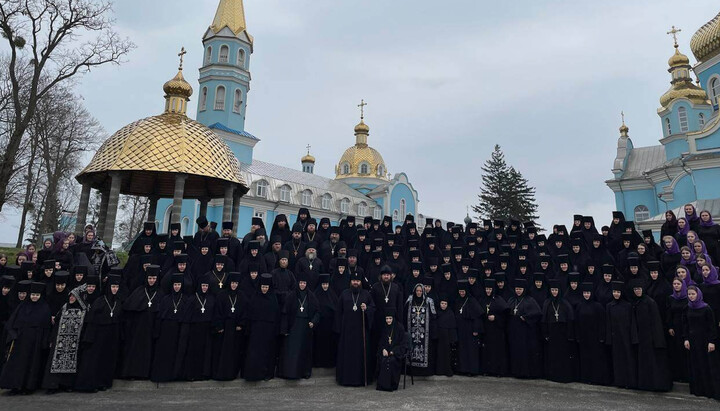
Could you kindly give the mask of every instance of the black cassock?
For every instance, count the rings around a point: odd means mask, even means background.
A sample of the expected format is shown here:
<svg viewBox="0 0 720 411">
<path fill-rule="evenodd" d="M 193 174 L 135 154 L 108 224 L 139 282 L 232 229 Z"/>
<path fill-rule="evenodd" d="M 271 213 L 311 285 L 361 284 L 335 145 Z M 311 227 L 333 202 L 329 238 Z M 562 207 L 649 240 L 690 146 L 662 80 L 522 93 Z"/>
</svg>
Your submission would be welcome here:
<svg viewBox="0 0 720 411">
<path fill-rule="evenodd" d="M 453 376 L 452 351 L 457 342 L 457 330 L 455 314 L 452 309 L 449 307 L 443 311 L 440 307 L 437 312 L 436 328 L 437 332 L 437 337 L 435 362 L 435 369 L 436 375 Z"/>
<path fill-rule="evenodd" d="M 633 314 L 631 326 L 637 330 L 638 389 L 652 391 L 669 391 L 672 387 L 672 379 L 670 375 L 667 360 L 666 340 L 664 336 L 662 323 L 658 308 L 654 300 L 645 294 L 639 298 L 633 298 Z"/>
<path fill-rule="evenodd" d="M 51 314 L 48 304 L 42 299 L 33 303 L 28 295 L 25 301 L 21 302 L 14 311 L 6 323 L 7 338 L 3 343 L 7 343 L 7 360 L 0 375 L 0 388 L 32 391 L 39 387 L 43 374 L 43 366 L 45 362 L 51 331 Z"/>
<path fill-rule="evenodd" d="M 375 376 L 368 374 L 364 364 L 369 361 L 374 361 L 375 352 L 369 352 L 370 345 L 369 340 L 371 327 L 375 311 L 375 306 L 368 290 L 350 288 L 343 291 L 339 298 L 335 321 L 335 330 L 339 334 L 337 363 L 336 368 L 336 379 L 338 384 L 346 386 L 361 386 L 371 382 Z M 368 306 L 364 313 L 361 308 L 362 302 Z"/>
<path fill-rule="evenodd" d="M 718 327 L 712 308 L 707 305 L 698 309 L 688 309 L 685 317 L 683 334 L 690 344 L 689 357 L 690 372 L 689 377 L 690 392 L 695 395 L 708 397 L 720 400 L 720 353 L 718 345 Z M 708 352 L 708 343 L 715 343 L 716 349 L 712 352 Z"/>
<path fill-rule="evenodd" d="M 248 309 L 248 319 L 249 335 L 247 347 L 247 353 L 243 368 L 243 379 L 250 381 L 256 381 L 273 378 L 275 373 L 276 347 L 280 326 L 281 308 L 274 293 L 270 291 L 264 294 L 258 290 L 250 301 Z"/>
<path fill-rule="evenodd" d="M 605 311 L 601 303 L 584 299 L 575 309 L 575 336 L 578 344 L 579 374 L 579 381 L 583 383 L 605 385 L 610 384 L 611 379 L 607 349 L 604 343 L 606 336 L 606 316 Z"/>
<path fill-rule="evenodd" d="M 507 324 L 506 320 L 508 311 L 508 306 L 506 302 L 502 297 L 493 295 L 489 298 L 486 294 L 480 301 L 480 306 L 484 313 L 483 318 L 483 329 L 484 331 L 481 354 L 481 370 L 483 374 L 495 376 L 507 376 L 509 372 L 508 365 L 507 340 L 506 332 Z M 494 316 L 494 320 L 490 321 L 488 316 Z M 485 290 L 481 291 L 485 294 Z"/>
<path fill-rule="evenodd" d="M 154 332 L 155 348 L 150 376 L 151 381 L 158 383 L 178 380 L 183 365 L 183 361 L 187 348 L 189 325 L 187 321 L 188 314 L 187 312 L 190 305 L 190 294 L 185 294 L 181 291 L 177 293 L 173 292 L 162 297 L 160 303 L 157 322 Z"/>
<path fill-rule="evenodd" d="M 159 305 L 163 295 L 156 283 L 153 287 L 143 286 L 136 288 L 123 304 L 123 309 L 125 317 L 125 337 L 121 375 L 124 378 L 149 379 L 152 361 L 156 321 Z"/>
<path fill-rule="evenodd" d="M 212 343 L 211 339 L 215 317 L 215 296 L 209 292 L 205 293 L 198 291 L 189 298 L 187 310 L 188 335 L 187 342 L 187 349 L 183 361 L 181 372 L 179 377 L 184 380 L 191 381 L 204 380 L 211 377 L 212 359 Z"/>
<path fill-rule="evenodd" d="M 323 291 L 321 286 L 317 287 L 315 294 L 318 300 L 321 317 L 319 324 L 316 324 L 314 328 L 313 357 L 314 367 L 331 368 L 335 366 L 337 359 L 337 335 L 334 331 L 334 326 L 335 314 L 338 304 L 338 297 L 330 286 L 327 291 Z"/>
<path fill-rule="evenodd" d="M 511 375 L 520 378 L 538 378 L 542 376 L 543 369 L 542 354 L 542 346 L 540 342 L 540 333 L 538 325 L 542 315 L 540 308 L 533 298 L 524 293 L 521 297 L 514 296 L 509 299 L 508 338 L 509 343 L 510 369 Z"/>
<path fill-rule="evenodd" d="M 85 391 L 102 390 L 111 388 L 118 362 L 120 351 L 121 322 L 123 317 L 122 303 L 119 297 L 111 294 L 108 286 L 106 295 L 96 300 L 90 308 L 85 318 L 86 323 L 82 337 L 79 367 L 75 386 L 76 390 Z"/>
<path fill-rule="evenodd" d="M 637 388 L 637 362 L 636 353 L 633 345 L 637 343 L 637 330 L 631 324 L 633 316 L 631 304 L 626 301 L 621 297 L 620 299 L 615 299 L 607 304 L 606 309 L 606 334 L 605 343 L 610 346 L 611 350 L 613 377 L 613 385 L 625 388 Z"/>
<path fill-rule="evenodd" d="M 405 358 L 407 347 L 407 340 L 405 331 L 401 324 L 395 322 L 391 325 L 384 324 L 380 336 L 378 344 L 377 361 L 378 377 L 376 389 L 383 391 L 392 391 L 397 390 L 402 370 L 401 369 L 404 356 Z M 387 350 L 388 356 L 383 355 L 383 350 Z"/>
<path fill-rule="evenodd" d="M 458 340 L 457 353 L 457 366 L 456 371 L 461 374 L 476 375 L 480 373 L 480 335 L 483 331 L 482 312 L 480 306 L 475 298 L 467 294 L 464 298 L 458 296 L 455 301 L 455 313 L 456 319 Z M 477 332 L 477 336 L 472 334 Z"/>
<path fill-rule="evenodd" d="M 221 381 L 232 380 L 238 377 L 241 369 L 243 356 L 245 352 L 246 336 L 247 306 L 249 302 L 239 288 L 234 291 L 229 288 L 218 294 L 216 301 L 218 326 L 221 331 L 213 336 L 213 364 L 212 379 Z"/>
<path fill-rule="evenodd" d="M 375 307 L 374 321 L 369 339 L 370 345 L 369 352 L 376 352 L 381 328 L 385 321 L 386 308 L 394 308 L 396 313 L 396 319 L 399 323 L 403 324 L 404 315 L 403 308 L 405 301 L 401 288 L 398 284 L 391 281 L 385 285 L 381 280 L 372 285 L 370 291 Z M 375 376 L 375 362 L 368 362 L 368 373 Z"/>
<path fill-rule="evenodd" d="M 554 298 L 550 296 L 544 303 L 541 327 L 545 341 L 544 362 L 545 378 L 558 382 L 571 382 L 576 379 L 577 369 L 577 358 L 573 324 L 574 320 L 574 311 L 572 305 L 562 297 Z"/>
<path fill-rule="evenodd" d="M 670 370 L 673 381 L 684 382 L 688 382 L 688 353 L 684 346 L 683 323 L 688 307 L 688 301 L 686 296 L 675 298 L 675 294 L 667 297 L 666 306 L 666 318 L 667 322 L 665 331 L 667 343 L 668 357 Z M 673 330 L 674 336 L 670 335 L 669 330 Z"/>
<path fill-rule="evenodd" d="M 70 389 L 74 387 L 78 369 L 80 341 L 86 312 L 86 306 L 77 301 L 73 304 L 65 303 L 55 317 L 55 323 L 50 340 L 51 347 L 45 369 L 45 373 L 42 384 L 42 388 L 50 390 L 65 389 Z"/>
<path fill-rule="evenodd" d="M 425 296 L 423 289 L 423 296 L 418 298 L 414 295 L 408 298 L 405 309 L 407 329 L 410 339 L 410 349 L 409 364 L 411 368 L 410 373 L 416 376 L 425 376 L 434 375 L 435 371 L 436 319 L 436 311 L 434 299 Z"/>
<path fill-rule="evenodd" d="M 279 376 L 289 379 L 310 378 L 313 364 L 313 329 L 308 325 L 312 322 L 315 327 L 321 321 L 318 301 L 313 293 L 306 289 L 302 292 L 299 288 L 290 292 L 287 296 L 282 313 L 281 332 L 285 336 L 278 369 Z"/>
</svg>

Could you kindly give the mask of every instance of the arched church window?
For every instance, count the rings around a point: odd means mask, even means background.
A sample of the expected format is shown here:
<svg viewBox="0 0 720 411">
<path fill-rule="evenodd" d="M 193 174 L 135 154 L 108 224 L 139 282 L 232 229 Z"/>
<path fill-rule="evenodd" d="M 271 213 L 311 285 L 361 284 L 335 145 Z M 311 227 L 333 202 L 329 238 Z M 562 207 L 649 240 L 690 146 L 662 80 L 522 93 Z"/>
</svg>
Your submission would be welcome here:
<svg viewBox="0 0 720 411">
<path fill-rule="evenodd" d="M 240 89 L 236 89 L 235 91 L 233 108 L 233 112 L 235 113 L 239 113 L 241 112 L 242 104 L 242 92 Z"/>
<path fill-rule="evenodd" d="M 325 210 L 329 210 L 331 205 L 332 198 L 331 195 L 326 193 L 322 197 L 321 207 Z"/>
<path fill-rule="evenodd" d="M 670 120 L 671 119 L 667 118 L 665 119 L 667 135 L 672 135 L 672 130 Z"/>
<path fill-rule="evenodd" d="M 262 198 L 267 198 L 267 193 L 268 185 L 267 181 L 263 180 L 261 180 L 257 182 L 256 187 L 256 196 Z"/>
<path fill-rule="evenodd" d="M 284 185 L 280 187 L 280 201 L 286 202 L 290 202 L 290 197 L 291 189 L 288 185 Z"/>
<path fill-rule="evenodd" d="M 378 220 L 382 219 L 382 209 L 380 206 L 376 206 L 374 209 L 373 214 L 373 218 Z"/>
<path fill-rule="evenodd" d="M 713 104 L 716 105 L 718 104 L 718 99 L 720 96 L 720 81 L 717 77 L 712 79 L 710 85 L 710 89 L 711 99 Z"/>
<path fill-rule="evenodd" d="M 635 207 L 634 212 L 634 217 L 637 222 L 649 219 L 650 217 L 650 213 L 648 207 L 644 205 L 639 205 Z"/>
<path fill-rule="evenodd" d="M 363 217 L 367 215 L 367 204 L 364 202 L 360 202 L 358 205 L 358 216 L 363 216 Z"/>
<path fill-rule="evenodd" d="M 341 213 L 347 214 L 348 212 L 349 214 L 350 204 L 350 200 L 346 198 L 343 198 L 340 203 Z"/>
<path fill-rule="evenodd" d="M 406 216 L 406 201 L 405 199 L 401 199 L 400 202 L 400 213 L 402 216 Z"/>
<path fill-rule="evenodd" d="M 678 110 L 678 118 L 680 126 L 680 131 L 682 132 L 686 132 L 689 130 L 688 123 L 687 111 L 685 107 L 679 107 Z"/>
<path fill-rule="evenodd" d="M 216 93 L 214 107 L 215 110 L 224 110 L 225 106 L 225 98 L 226 90 L 224 86 L 218 86 L 216 90 Z"/>
<path fill-rule="evenodd" d="M 220 48 L 219 58 L 219 62 L 222 63 L 228 63 L 229 54 L 229 50 L 228 46 L 224 45 Z"/>
<path fill-rule="evenodd" d="M 700 128 L 704 128 L 705 124 L 705 117 L 703 113 L 699 113 L 698 117 L 698 121 Z"/>
<path fill-rule="evenodd" d="M 208 46 L 205 53 L 205 64 L 207 65 L 211 63 L 212 55 L 212 47 Z"/>
<path fill-rule="evenodd" d="M 360 165 L 359 172 L 361 174 L 368 174 L 369 172 L 369 168 L 367 163 L 363 163 Z"/>
<path fill-rule="evenodd" d="M 182 220 L 181 225 L 181 232 L 180 234 L 181 236 L 190 235 L 189 230 L 189 228 L 190 222 L 188 217 L 184 217 Z"/>
<path fill-rule="evenodd" d="M 385 174 L 385 169 L 384 165 L 380 164 L 378 167 L 377 174 L 379 177 L 383 177 Z"/>
<path fill-rule="evenodd" d="M 207 87 L 203 87 L 201 94 L 200 101 L 200 111 L 202 111 L 206 110 L 207 100 Z"/>
<path fill-rule="evenodd" d="M 237 65 L 244 68 L 245 66 L 245 53 L 244 49 L 240 48 L 238 51 L 237 61 Z"/>
<path fill-rule="evenodd" d="M 392 215 L 393 221 L 399 221 L 399 212 L 396 208 L 393 212 L 393 217 Z"/>
<path fill-rule="evenodd" d="M 304 190 L 302 193 L 301 204 L 304 206 L 311 206 L 312 202 L 312 191 L 308 190 Z"/>
<path fill-rule="evenodd" d="M 344 163 L 342 166 L 342 174 L 349 174 L 350 172 L 350 165 L 348 163 Z"/>
</svg>

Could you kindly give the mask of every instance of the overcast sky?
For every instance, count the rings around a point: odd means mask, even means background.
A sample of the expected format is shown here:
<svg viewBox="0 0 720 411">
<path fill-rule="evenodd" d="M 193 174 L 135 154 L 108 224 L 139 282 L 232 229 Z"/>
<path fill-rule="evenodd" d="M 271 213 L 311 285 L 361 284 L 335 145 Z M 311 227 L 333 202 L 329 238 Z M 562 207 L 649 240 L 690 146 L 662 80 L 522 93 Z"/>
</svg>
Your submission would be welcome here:
<svg viewBox="0 0 720 411">
<path fill-rule="evenodd" d="M 255 147 L 255 158 L 299 169 L 305 145 L 311 144 L 318 174 L 334 177 L 334 167 L 345 149 L 354 143 L 353 128 L 359 119 L 357 104 L 366 99 L 366 122 L 371 128 L 369 144 L 382 153 L 390 173 L 406 172 L 419 194 L 419 212 L 455 221 L 464 219 L 466 206 L 477 203 L 482 165 L 498 142 L 511 163 L 537 188 L 540 221 L 546 228 L 557 223 L 570 224 L 574 213 L 594 215 L 599 225 L 608 224 L 614 205 L 613 193 L 603 182 L 612 176 L 610 171 L 616 151 L 620 113 L 624 109 L 634 146 L 657 145 L 662 132 L 656 111 L 659 97 L 670 87 L 667 61 L 673 52 L 671 37 L 665 33 L 674 25 L 680 28 L 680 50 L 694 61 L 688 45 L 692 34 L 720 11 L 717 0 L 580 1 L 378 0 L 244 0 L 248 30 L 256 39 L 250 62 L 252 78 L 245 129 L 263 140 Z M 187 48 L 185 77 L 196 90 L 188 115 L 195 117 L 198 69 L 202 61 L 202 35 L 213 20 L 218 0 L 123 0 L 114 2 L 118 30 L 138 44 L 123 66 L 100 68 L 83 77 L 79 89 L 90 111 L 110 133 L 135 120 L 163 112 L 162 84 L 175 74 L 180 46 Z M 9 210 L 4 215 L 12 229 L 0 231 L 0 242 L 14 242 L 17 226 Z"/>
</svg>

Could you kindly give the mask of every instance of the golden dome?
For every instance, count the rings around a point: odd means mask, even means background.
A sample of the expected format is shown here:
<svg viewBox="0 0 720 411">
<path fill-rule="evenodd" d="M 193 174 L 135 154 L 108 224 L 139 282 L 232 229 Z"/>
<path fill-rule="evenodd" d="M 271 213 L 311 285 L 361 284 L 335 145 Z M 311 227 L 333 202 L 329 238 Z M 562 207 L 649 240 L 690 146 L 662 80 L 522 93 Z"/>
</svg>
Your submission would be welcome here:
<svg viewBox="0 0 720 411">
<path fill-rule="evenodd" d="M 184 78 L 182 73 L 182 69 L 180 69 L 174 78 L 168 81 L 163 85 L 163 89 L 166 95 L 168 96 L 175 95 L 173 96 L 185 97 L 187 100 L 193 94 L 193 90 L 191 86 Z"/>
<path fill-rule="evenodd" d="M 705 61 L 714 56 L 720 52 L 720 13 L 710 21 L 701 27 L 693 36 L 690 43 L 691 50 L 698 61 Z"/>
<path fill-rule="evenodd" d="M 315 163 L 315 157 L 311 155 L 308 152 L 308 154 L 302 157 L 301 159 L 301 163 L 310 162 Z"/>
<path fill-rule="evenodd" d="M 354 129 L 355 133 L 361 133 L 359 132 L 369 133 L 369 126 L 365 124 L 363 120 L 361 120 L 361 122 L 356 125 Z"/>
<path fill-rule="evenodd" d="M 688 81 L 686 82 L 680 82 L 673 84 L 671 88 L 664 94 L 660 97 L 660 103 L 663 108 L 676 99 L 685 98 L 689 100 L 694 104 L 711 104 L 704 89 L 701 88 L 692 83 L 692 81 Z"/>
<path fill-rule="evenodd" d="M 619 129 L 620 132 L 622 136 L 627 136 L 629 131 L 629 127 L 623 123 Z"/>
<path fill-rule="evenodd" d="M 668 62 L 668 63 L 670 67 L 689 66 L 690 64 L 689 58 L 685 55 L 679 52 L 679 50 L 676 46 L 675 51 L 675 53 L 671 57 Z"/>
<path fill-rule="evenodd" d="M 356 144 L 345 151 L 336 167 L 336 179 L 349 178 L 373 178 L 387 180 L 387 168 L 383 159 L 379 152 L 367 144 L 367 138 L 369 134 L 369 126 L 362 121 L 355 127 Z M 363 172 L 363 165 L 367 165 L 367 172 Z"/>
</svg>

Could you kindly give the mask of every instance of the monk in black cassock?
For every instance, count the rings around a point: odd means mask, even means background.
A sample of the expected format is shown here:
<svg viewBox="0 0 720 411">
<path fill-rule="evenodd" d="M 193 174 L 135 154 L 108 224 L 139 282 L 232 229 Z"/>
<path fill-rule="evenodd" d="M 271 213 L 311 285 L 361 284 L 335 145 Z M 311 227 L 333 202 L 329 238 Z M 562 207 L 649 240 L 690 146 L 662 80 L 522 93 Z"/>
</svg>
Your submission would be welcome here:
<svg viewBox="0 0 720 411">
<path fill-rule="evenodd" d="M 435 360 L 436 360 L 435 369 L 436 375 L 453 376 L 452 352 L 453 348 L 457 343 L 457 330 L 455 314 L 452 308 L 449 304 L 449 297 L 445 294 L 440 294 L 439 299 L 439 309 L 437 313 L 437 345 Z"/>
<path fill-rule="evenodd" d="M 43 367 L 46 357 L 46 350 L 49 344 L 51 329 L 51 315 L 49 307 L 42 297 L 45 291 L 45 283 L 31 283 L 29 289 L 29 297 L 19 304 L 6 323 L 7 338 L 5 343 L 8 347 L 6 362 L 0 374 L 0 388 L 9 389 L 11 395 L 31 392 L 39 387 L 43 374 Z"/>
<path fill-rule="evenodd" d="M 191 274 L 174 273 L 168 276 L 172 285 L 171 291 L 160 299 L 157 323 L 155 330 L 155 348 L 150 377 L 151 381 L 158 383 L 178 380 L 187 348 L 189 326 L 187 322 L 188 310 L 191 300 L 188 294 L 183 293 L 184 277 Z"/>
<path fill-rule="evenodd" d="M 213 364 L 212 379 L 221 381 L 236 379 L 240 373 L 246 342 L 246 317 L 248 300 L 240 289 L 241 273 L 231 271 L 228 275 L 228 286 L 216 296 L 216 305 L 217 325 L 218 329 L 216 334 L 213 338 Z"/>
<path fill-rule="evenodd" d="M 11 303 L 13 299 L 13 294 L 15 291 L 15 286 L 16 280 L 14 275 L 3 275 L 0 279 L 0 349 L 0 371 L 5 363 L 5 344 L 7 333 L 5 326 L 12 312 Z M 9 272 L 7 266 L 3 272 Z"/>
<path fill-rule="evenodd" d="M 190 299 L 187 309 L 188 335 L 187 349 L 183 362 L 180 378 L 189 381 L 205 380 L 211 376 L 212 358 L 212 352 L 211 333 L 215 317 L 216 303 L 215 296 L 210 291 L 211 277 L 207 275 L 200 278 L 196 291 Z"/>
<path fill-rule="evenodd" d="M 122 369 L 120 374 L 123 378 L 132 379 L 147 379 L 150 374 L 153 352 L 153 341 L 155 334 L 156 320 L 160 301 L 163 294 L 159 288 L 157 270 L 147 267 L 145 284 L 135 289 L 122 306 L 126 320 L 124 350 Z"/>
<path fill-rule="evenodd" d="M 666 341 L 658 308 L 654 300 L 643 293 L 644 281 L 637 279 L 631 282 L 634 294 L 632 301 L 633 314 L 631 326 L 636 329 L 638 341 L 637 349 L 638 357 L 638 389 L 652 391 L 669 391 L 672 387 L 672 382 L 667 361 Z"/>
<path fill-rule="evenodd" d="M 482 310 L 476 299 L 470 295 L 468 291 L 469 285 L 467 279 L 457 281 L 457 292 L 458 296 L 455 300 L 455 312 L 458 336 L 457 357 L 457 373 L 472 376 L 480 374 L 480 336 L 483 332 L 482 315 Z"/>
<path fill-rule="evenodd" d="M 515 279 L 515 295 L 509 299 L 508 303 L 510 311 L 508 322 L 508 334 L 511 375 L 520 378 L 538 378 L 542 376 L 543 369 L 542 354 L 542 346 L 540 342 L 539 323 L 542 316 L 542 312 L 536 301 L 526 293 L 527 283 L 524 279 Z"/>
<path fill-rule="evenodd" d="M 123 317 L 122 302 L 119 295 L 121 280 L 121 275 L 110 274 L 104 291 L 104 295 L 95 301 L 86 314 L 84 332 L 82 336 L 79 367 L 75 384 L 75 389 L 79 391 L 94 392 L 111 388 L 115 374 L 120 350 L 120 339 L 121 321 Z"/>
<path fill-rule="evenodd" d="M 334 331 L 334 323 L 335 315 L 338 305 L 338 298 L 330 285 L 330 274 L 321 274 L 319 277 L 319 285 L 315 291 L 315 295 L 318 301 L 320 314 L 321 318 L 320 322 L 313 327 L 313 362 L 314 367 L 331 368 L 335 366 L 337 359 L 337 335 Z"/>
<path fill-rule="evenodd" d="M 583 282 L 581 286 L 583 300 L 575 307 L 575 334 L 578 345 L 579 373 L 579 381 L 588 384 L 608 385 L 611 380 L 608 365 L 609 358 L 606 354 L 606 347 L 604 343 L 606 336 L 606 316 L 604 306 L 593 299 L 593 282 Z"/>
<path fill-rule="evenodd" d="M 684 346 L 689 352 L 690 374 L 689 372 L 690 392 L 695 395 L 704 396 L 720 400 L 720 355 L 718 351 L 718 331 L 717 322 L 714 316 L 713 309 L 703 301 L 703 293 L 696 285 L 691 285 L 688 289 L 688 309 L 685 316 L 683 335 L 685 339 Z"/>
<path fill-rule="evenodd" d="M 483 374 L 495 376 L 507 376 L 509 372 L 506 336 L 508 306 L 505 300 L 500 296 L 495 296 L 495 288 L 496 280 L 487 277 L 484 281 L 483 295 L 479 301 L 480 306 L 484 313 L 483 318 L 483 330 L 484 332 L 481 353 L 481 370 Z"/>
<path fill-rule="evenodd" d="M 260 289 L 253 296 L 249 304 L 248 313 L 249 336 L 246 356 L 243 369 L 243 378 L 248 381 L 268 380 L 274 378 L 275 370 L 277 337 L 280 330 L 281 308 L 274 293 L 271 289 L 272 277 L 269 273 L 265 273 L 260 276 Z"/>
<path fill-rule="evenodd" d="M 336 380 L 340 385 L 349 386 L 363 386 L 371 382 L 374 376 L 367 373 L 367 361 L 375 361 L 374 353 L 368 351 L 370 346 L 369 341 L 370 332 L 375 310 L 375 306 L 369 292 L 361 288 L 362 280 L 358 272 L 350 274 L 350 288 L 343 291 L 339 299 L 335 320 L 335 330 L 339 334 L 337 363 L 336 370 Z"/>
<path fill-rule="evenodd" d="M 550 293 L 544 304 L 541 322 L 541 327 L 545 341 L 544 369 L 546 378 L 552 381 L 561 382 L 571 382 L 576 379 L 577 361 L 576 350 L 574 338 L 574 311 L 572 305 L 564 299 L 561 290 L 561 286 L 558 280 L 552 279 L 548 281 Z"/>
<path fill-rule="evenodd" d="M 624 281 L 612 281 L 612 288 L 613 300 L 606 305 L 606 334 L 605 343 L 611 347 L 613 378 L 613 385 L 624 388 L 637 388 L 637 357 L 634 345 L 638 343 L 637 328 L 631 326 L 633 319 L 633 309 L 630 303 L 623 298 L 622 294 L 625 289 Z"/>
<path fill-rule="evenodd" d="M 314 294 L 308 288 L 307 273 L 299 273 L 297 288 L 288 294 L 282 311 L 281 334 L 285 336 L 278 369 L 279 376 L 288 379 L 310 378 L 313 364 L 313 329 L 320 321 L 319 303 Z"/>
<path fill-rule="evenodd" d="M 404 329 L 401 323 L 395 320 L 397 313 L 393 307 L 385 309 L 385 324 L 383 324 L 378 344 L 377 361 L 378 377 L 376 389 L 383 391 L 393 391 L 397 390 L 402 370 L 401 368 L 407 349 L 407 337 Z"/>
<path fill-rule="evenodd" d="M 389 265 L 383 265 L 380 269 L 380 275 L 375 278 L 369 278 L 372 283 L 370 291 L 376 310 L 370 338 L 371 345 L 370 352 L 377 352 L 377 347 L 376 345 L 379 338 L 380 328 L 385 320 L 385 309 L 393 307 L 397 313 L 398 322 L 403 323 L 403 307 L 405 300 L 400 286 L 392 280 L 394 274 Z M 368 362 L 368 372 L 373 375 L 375 374 L 375 362 Z"/>
<path fill-rule="evenodd" d="M 410 340 L 410 353 L 409 360 L 410 369 L 409 373 L 415 376 L 425 376 L 434 375 L 435 361 L 436 325 L 436 314 L 435 301 L 425 293 L 425 286 L 421 283 L 416 284 L 412 294 L 407 300 L 405 304 L 406 322 Z"/>
</svg>

